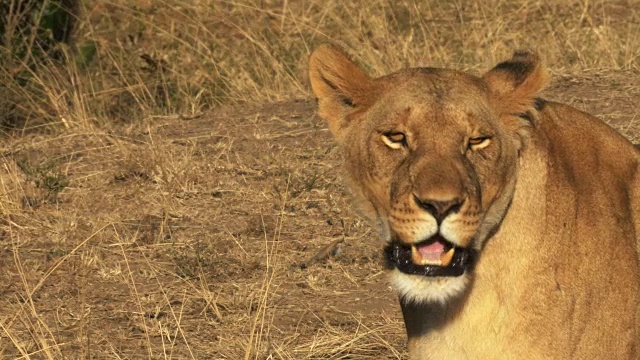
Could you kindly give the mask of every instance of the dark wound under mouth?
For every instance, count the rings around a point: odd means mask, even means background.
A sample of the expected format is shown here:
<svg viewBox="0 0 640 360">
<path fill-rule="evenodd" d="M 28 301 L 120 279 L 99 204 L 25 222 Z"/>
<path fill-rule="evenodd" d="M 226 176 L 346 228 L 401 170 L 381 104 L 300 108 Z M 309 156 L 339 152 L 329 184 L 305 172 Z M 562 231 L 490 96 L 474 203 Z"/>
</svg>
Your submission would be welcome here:
<svg viewBox="0 0 640 360">
<path fill-rule="evenodd" d="M 387 268 L 392 269 L 396 268 L 401 272 L 412 275 L 419 275 L 431 277 L 439 276 L 456 277 L 463 275 L 466 270 L 469 269 L 475 257 L 475 251 L 471 249 L 456 247 L 454 255 L 450 264 L 447 267 L 431 265 L 417 265 L 412 262 L 411 255 L 411 246 L 403 245 L 396 241 L 393 241 L 384 248 L 384 252 Z"/>
</svg>

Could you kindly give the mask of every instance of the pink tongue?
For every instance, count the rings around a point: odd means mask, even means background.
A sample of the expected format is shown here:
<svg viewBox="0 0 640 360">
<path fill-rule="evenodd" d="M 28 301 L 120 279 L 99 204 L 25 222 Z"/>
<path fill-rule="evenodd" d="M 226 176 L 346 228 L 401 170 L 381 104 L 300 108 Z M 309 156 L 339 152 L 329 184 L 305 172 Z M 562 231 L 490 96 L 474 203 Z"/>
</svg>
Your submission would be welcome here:
<svg viewBox="0 0 640 360">
<path fill-rule="evenodd" d="M 418 246 L 417 249 L 422 257 L 427 259 L 431 261 L 436 261 L 440 259 L 440 255 L 444 252 L 444 244 L 438 241 L 434 242 L 434 243 L 427 245 Z"/>
</svg>

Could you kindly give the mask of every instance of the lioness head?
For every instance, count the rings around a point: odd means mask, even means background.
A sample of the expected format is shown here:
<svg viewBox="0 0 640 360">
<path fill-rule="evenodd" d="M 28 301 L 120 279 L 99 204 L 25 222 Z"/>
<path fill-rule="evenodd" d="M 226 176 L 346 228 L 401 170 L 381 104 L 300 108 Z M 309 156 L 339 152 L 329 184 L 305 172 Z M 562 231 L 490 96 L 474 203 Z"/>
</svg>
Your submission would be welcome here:
<svg viewBox="0 0 640 360">
<path fill-rule="evenodd" d="M 546 82 L 546 72 L 535 54 L 519 52 L 481 77 L 453 70 L 429 68 L 406 69 L 377 79 L 371 79 L 341 51 L 329 46 L 321 46 L 311 56 L 309 73 L 313 91 L 319 100 L 319 115 L 328 122 L 329 129 L 342 149 L 348 176 L 348 182 L 363 211 L 379 228 L 383 237 L 388 243 L 385 253 L 392 270 L 392 280 L 404 300 L 420 302 L 443 302 L 462 293 L 468 285 L 474 262 L 479 257 L 484 243 L 505 216 L 515 188 L 519 152 L 527 143 L 527 130 L 536 116 L 535 98 Z"/>
</svg>

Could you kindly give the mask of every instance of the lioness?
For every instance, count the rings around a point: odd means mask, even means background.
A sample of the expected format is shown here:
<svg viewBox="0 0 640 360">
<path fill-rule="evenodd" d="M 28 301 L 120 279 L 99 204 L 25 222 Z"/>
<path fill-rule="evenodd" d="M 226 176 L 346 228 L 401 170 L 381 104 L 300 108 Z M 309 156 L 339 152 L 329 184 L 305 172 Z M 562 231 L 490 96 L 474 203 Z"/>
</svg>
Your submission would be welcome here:
<svg viewBox="0 0 640 360">
<path fill-rule="evenodd" d="M 373 221 L 388 244 L 385 250 L 393 283 L 400 296 L 411 359 L 638 359 L 640 355 L 640 287 L 638 235 L 640 231 L 640 152 L 623 137 L 598 119 L 569 106 L 537 98 L 549 77 L 537 54 L 517 51 L 510 60 L 500 63 L 481 77 L 450 69 L 410 68 L 372 80 L 339 49 L 322 45 L 311 55 L 309 69 L 311 85 L 319 103 L 319 111 L 342 150 L 349 184 L 364 213 Z"/>
</svg>

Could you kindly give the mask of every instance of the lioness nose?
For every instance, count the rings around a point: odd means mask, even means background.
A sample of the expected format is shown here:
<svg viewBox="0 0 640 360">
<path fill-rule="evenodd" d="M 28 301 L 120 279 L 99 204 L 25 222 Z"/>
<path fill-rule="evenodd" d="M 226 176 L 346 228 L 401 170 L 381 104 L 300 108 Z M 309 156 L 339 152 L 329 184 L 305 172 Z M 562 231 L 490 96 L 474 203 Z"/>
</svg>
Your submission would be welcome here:
<svg viewBox="0 0 640 360">
<path fill-rule="evenodd" d="M 439 225 L 445 217 L 451 213 L 459 211 L 463 201 L 462 199 L 456 197 L 448 200 L 419 199 L 415 194 L 414 197 L 416 204 L 434 216 Z"/>
</svg>

